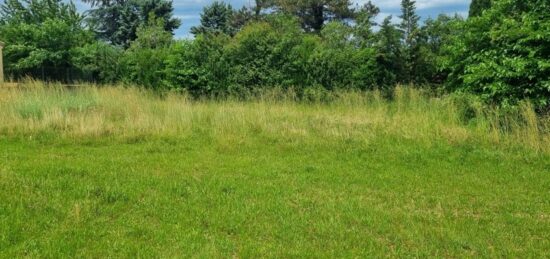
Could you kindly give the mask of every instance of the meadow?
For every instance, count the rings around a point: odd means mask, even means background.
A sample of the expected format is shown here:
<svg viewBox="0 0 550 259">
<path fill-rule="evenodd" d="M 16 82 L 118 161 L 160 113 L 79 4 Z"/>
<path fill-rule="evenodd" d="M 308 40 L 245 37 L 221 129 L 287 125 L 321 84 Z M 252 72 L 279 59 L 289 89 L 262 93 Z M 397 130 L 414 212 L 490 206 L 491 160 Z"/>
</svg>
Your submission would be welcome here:
<svg viewBox="0 0 550 259">
<path fill-rule="evenodd" d="M 85 85 L 71 88 L 30 81 L 16 86 L 0 86 L 0 257 L 306 257 L 514 257 L 541 258 L 550 256 L 550 120 L 535 113 L 527 101 L 512 111 L 486 106 L 469 95 L 431 96 L 419 89 L 398 86 L 391 98 L 384 98 L 380 92 L 337 91 L 318 100 L 300 101 L 292 91 L 271 90 L 245 100 L 231 99 L 194 100 L 181 93 L 160 94 L 134 87 Z"/>
</svg>

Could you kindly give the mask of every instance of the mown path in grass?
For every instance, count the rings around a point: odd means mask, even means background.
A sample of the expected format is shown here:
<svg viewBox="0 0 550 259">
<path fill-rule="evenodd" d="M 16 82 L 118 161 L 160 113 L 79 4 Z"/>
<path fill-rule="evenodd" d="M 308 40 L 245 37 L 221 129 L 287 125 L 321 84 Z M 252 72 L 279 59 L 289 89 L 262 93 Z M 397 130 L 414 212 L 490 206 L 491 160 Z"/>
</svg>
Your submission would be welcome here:
<svg viewBox="0 0 550 259">
<path fill-rule="evenodd" d="M 0 257 L 40 256 L 51 257 L 183 257 L 193 255 L 209 257 L 293 257 L 434 256 L 454 257 L 471 256 L 542 257 L 550 255 L 550 161 L 549 156 L 471 146 L 427 145 L 401 139 L 381 139 L 369 141 L 286 141 L 259 137 L 218 141 L 201 136 L 192 135 L 185 138 L 138 139 L 132 142 L 115 140 L 82 141 L 0 138 Z"/>
</svg>

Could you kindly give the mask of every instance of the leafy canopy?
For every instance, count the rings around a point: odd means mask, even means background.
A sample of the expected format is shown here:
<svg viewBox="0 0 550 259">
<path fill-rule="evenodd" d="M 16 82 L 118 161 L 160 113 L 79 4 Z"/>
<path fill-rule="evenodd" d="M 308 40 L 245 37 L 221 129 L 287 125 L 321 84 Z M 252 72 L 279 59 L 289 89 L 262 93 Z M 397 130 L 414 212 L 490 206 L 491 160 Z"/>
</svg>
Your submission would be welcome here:
<svg viewBox="0 0 550 259">
<path fill-rule="evenodd" d="M 181 21 L 173 16 L 174 9 L 172 1 L 162 0 L 82 0 L 85 2 L 90 3 L 96 8 L 90 11 L 90 17 L 88 21 L 93 27 L 97 34 L 103 39 L 113 44 L 128 48 L 137 37 L 137 31 L 139 27 L 144 25 L 153 17 L 156 19 L 162 19 L 164 24 L 164 30 L 171 33 L 181 25 Z"/>
<path fill-rule="evenodd" d="M 50 76 L 61 80 L 65 75 L 55 73 L 62 71 L 64 74 L 67 69 L 73 68 L 71 50 L 85 45 L 93 41 L 93 34 L 83 26 L 83 18 L 77 11 L 75 6 L 72 2 L 66 3 L 61 0 L 8 0 L 0 6 L 0 41 L 7 43 L 4 50 L 6 71 L 14 76 L 33 75 L 43 72 L 44 67 L 57 69 Z"/>
<path fill-rule="evenodd" d="M 494 3 L 493 7 L 484 12 L 481 16 L 468 19 L 462 26 L 463 32 L 453 38 L 453 44 L 448 46 L 449 57 L 443 66 L 450 71 L 448 86 L 453 90 L 459 90 L 471 92 L 479 95 L 485 100 L 507 106 L 515 105 L 520 100 L 529 99 L 540 109 L 550 107 L 550 14 L 550 3 L 546 0 L 503 0 Z"/>
</svg>

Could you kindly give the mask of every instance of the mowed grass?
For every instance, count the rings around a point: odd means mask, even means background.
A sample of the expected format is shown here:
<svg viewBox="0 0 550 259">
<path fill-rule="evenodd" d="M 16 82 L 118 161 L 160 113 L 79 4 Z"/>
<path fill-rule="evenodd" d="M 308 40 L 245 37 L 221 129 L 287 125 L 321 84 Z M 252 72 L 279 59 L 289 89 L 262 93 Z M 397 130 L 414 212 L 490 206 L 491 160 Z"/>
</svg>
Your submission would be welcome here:
<svg viewBox="0 0 550 259">
<path fill-rule="evenodd" d="M 336 93 L 330 103 L 302 103 L 294 101 L 292 94 L 275 92 L 257 97 L 254 101 L 191 101 L 183 95 L 171 94 L 161 96 L 134 88 L 88 86 L 71 90 L 30 81 L 23 86 L 0 90 L 0 257 L 315 257 L 550 257 L 550 142 L 548 121 L 536 117 L 527 103 L 515 112 L 505 112 L 484 107 L 468 99 L 452 97 L 430 98 L 417 90 L 398 88 L 391 102 L 381 98 L 379 93 Z"/>
</svg>

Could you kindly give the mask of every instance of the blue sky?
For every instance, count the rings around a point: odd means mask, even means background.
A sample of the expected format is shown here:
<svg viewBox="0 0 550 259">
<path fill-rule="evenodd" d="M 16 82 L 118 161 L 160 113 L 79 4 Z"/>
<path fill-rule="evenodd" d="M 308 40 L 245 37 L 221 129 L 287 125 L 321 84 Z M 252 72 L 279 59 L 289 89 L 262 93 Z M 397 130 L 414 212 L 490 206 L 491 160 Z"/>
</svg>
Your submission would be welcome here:
<svg viewBox="0 0 550 259">
<path fill-rule="evenodd" d="M 194 26 L 200 23 L 200 14 L 204 6 L 208 5 L 216 0 L 172 0 L 175 8 L 175 15 L 182 20 L 182 25 L 176 33 L 176 37 L 181 38 L 189 37 L 189 29 Z M 424 18 L 431 17 L 435 17 L 440 13 L 454 14 L 458 13 L 465 16 L 467 14 L 469 5 L 471 0 L 417 0 L 417 5 L 418 13 Z M 400 4 L 401 0 L 372 0 L 374 4 L 381 8 L 381 13 L 378 18 L 379 22 L 388 15 L 399 15 L 400 11 Z M 224 0 L 224 2 L 230 3 L 233 7 L 238 8 L 245 6 L 249 6 L 255 2 L 252 0 Z M 88 8 L 78 0 L 75 0 L 81 10 Z M 351 0 L 356 4 L 361 5 L 368 1 L 366 0 Z"/>
</svg>

